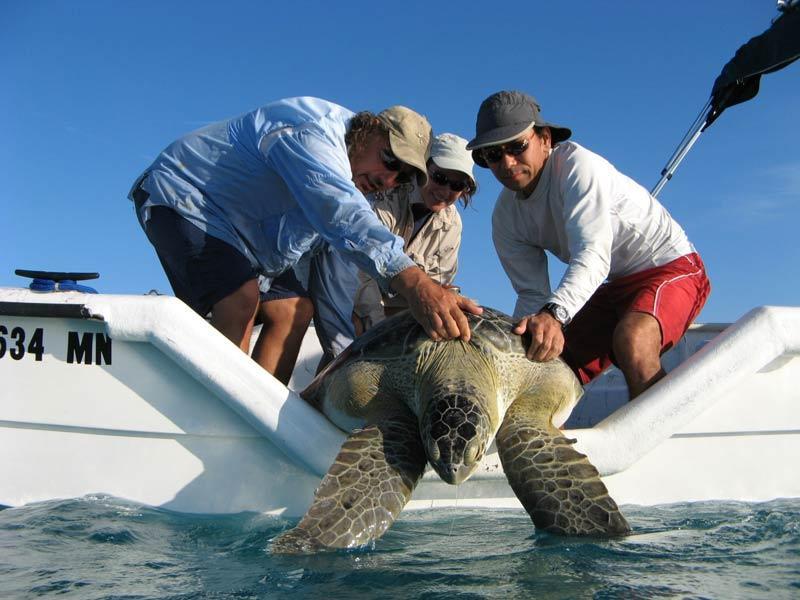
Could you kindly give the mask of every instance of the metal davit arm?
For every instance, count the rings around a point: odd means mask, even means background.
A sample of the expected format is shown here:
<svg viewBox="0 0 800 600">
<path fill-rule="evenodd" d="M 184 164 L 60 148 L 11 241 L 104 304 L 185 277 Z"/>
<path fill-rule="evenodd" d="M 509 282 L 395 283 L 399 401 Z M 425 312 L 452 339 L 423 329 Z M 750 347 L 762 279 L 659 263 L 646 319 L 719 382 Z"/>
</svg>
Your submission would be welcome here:
<svg viewBox="0 0 800 600">
<path fill-rule="evenodd" d="M 662 170 L 660 179 L 651 191 L 652 197 L 657 197 L 661 190 L 672 177 L 680 164 L 697 140 L 704 129 L 707 123 L 712 110 L 712 101 L 710 98 L 706 103 Z"/>
</svg>

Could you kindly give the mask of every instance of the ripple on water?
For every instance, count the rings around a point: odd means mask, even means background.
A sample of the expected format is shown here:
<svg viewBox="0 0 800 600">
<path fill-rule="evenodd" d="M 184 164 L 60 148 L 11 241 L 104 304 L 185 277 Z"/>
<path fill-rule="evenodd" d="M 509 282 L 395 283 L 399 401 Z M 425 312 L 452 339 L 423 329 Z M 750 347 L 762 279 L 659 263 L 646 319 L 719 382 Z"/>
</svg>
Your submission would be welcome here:
<svg viewBox="0 0 800 600">
<path fill-rule="evenodd" d="M 649 507 L 624 507 L 635 532 L 629 537 L 610 540 L 566 538 L 535 532 L 528 516 L 518 511 L 447 510 L 406 513 L 374 548 L 297 557 L 269 555 L 270 541 L 297 521 L 252 514 L 221 516 L 185 515 L 140 506 L 103 496 L 52 502 L 0 511 L 0 598 L 54 596 L 69 598 L 287 598 L 304 597 L 335 598 L 346 594 L 356 597 L 494 598 L 517 597 L 558 598 L 795 598 L 800 588 L 800 500 L 784 500 L 761 504 L 705 503 Z"/>
</svg>

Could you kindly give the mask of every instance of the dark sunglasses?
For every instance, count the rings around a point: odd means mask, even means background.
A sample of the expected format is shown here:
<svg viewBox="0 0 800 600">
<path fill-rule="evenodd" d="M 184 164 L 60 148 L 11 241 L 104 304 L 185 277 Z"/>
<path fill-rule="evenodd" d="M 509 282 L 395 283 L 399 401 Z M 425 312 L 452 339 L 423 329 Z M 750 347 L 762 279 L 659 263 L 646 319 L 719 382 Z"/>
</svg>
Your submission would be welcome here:
<svg viewBox="0 0 800 600">
<path fill-rule="evenodd" d="M 465 180 L 454 181 L 449 179 L 440 171 L 429 171 L 429 174 L 432 181 L 438 185 L 443 186 L 447 186 L 452 192 L 461 192 L 465 190 L 469 190 L 471 186 L 469 182 Z"/>
<path fill-rule="evenodd" d="M 396 157 L 391 150 L 385 148 L 380 150 L 380 158 L 384 167 L 388 170 L 399 173 L 396 178 L 398 183 L 406 183 L 410 182 L 414 173 L 414 168 Z"/>
<path fill-rule="evenodd" d="M 504 155 L 518 156 L 525 152 L 529 145 L 529 139 L 522 140 L 516 140 L 510 143 L 493 146 L 482 149 L 482 156 L 487 163 L 496 163 L 500 161 Z"/>
</svg>

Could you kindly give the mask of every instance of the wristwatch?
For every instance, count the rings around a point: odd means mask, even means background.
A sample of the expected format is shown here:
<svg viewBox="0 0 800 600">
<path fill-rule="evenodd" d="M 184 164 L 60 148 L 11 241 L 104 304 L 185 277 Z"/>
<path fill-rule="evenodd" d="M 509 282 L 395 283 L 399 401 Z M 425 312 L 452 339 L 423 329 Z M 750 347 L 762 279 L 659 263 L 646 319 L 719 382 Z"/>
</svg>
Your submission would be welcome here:
<svg viewBox="0 0 800 600">
<path fill-rule="evenodd" d="M 544 304 L 539 312 L 546 312 L 548 313 L 561 324 L 562 328 L 570 323 L 571 319 L 567 311 L 563 306 L 551 302 Z"/>
</svg>

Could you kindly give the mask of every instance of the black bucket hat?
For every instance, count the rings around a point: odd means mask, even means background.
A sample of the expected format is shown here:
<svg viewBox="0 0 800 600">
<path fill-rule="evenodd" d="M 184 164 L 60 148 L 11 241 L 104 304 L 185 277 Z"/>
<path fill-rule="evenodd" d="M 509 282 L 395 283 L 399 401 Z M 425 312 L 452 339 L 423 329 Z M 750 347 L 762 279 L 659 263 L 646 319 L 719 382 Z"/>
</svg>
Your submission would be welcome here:
<svg viewBox="0 0 800 600">
<path fill-rule="evenodd" d="M 472 150 L 473 158 L 476 164 L 483 167 L 488 167 L 479 149 L 505 143 L 515 139 L 532 126 L 551 128 L 553 144 L 566 140 L 571 136 L 571 129 L 547 122 L 541 115 L 541 109 L 536 99 L 529 95 L 518 91 L 500 91 L 486 98 L 481 104 L 476 121 L 476 137 L 467 144 L 467 149 Z"/>
</svg>

